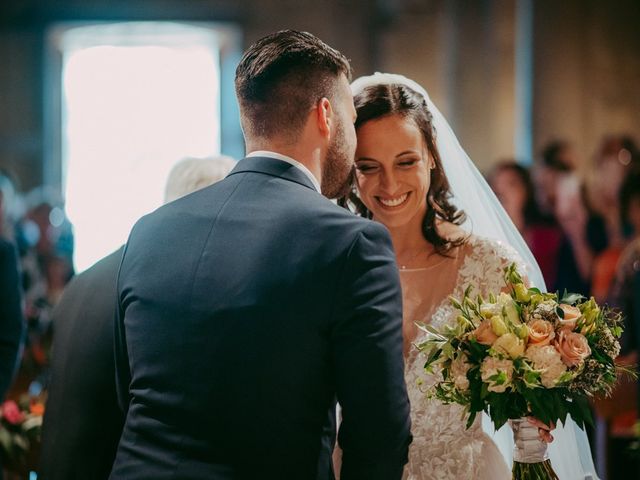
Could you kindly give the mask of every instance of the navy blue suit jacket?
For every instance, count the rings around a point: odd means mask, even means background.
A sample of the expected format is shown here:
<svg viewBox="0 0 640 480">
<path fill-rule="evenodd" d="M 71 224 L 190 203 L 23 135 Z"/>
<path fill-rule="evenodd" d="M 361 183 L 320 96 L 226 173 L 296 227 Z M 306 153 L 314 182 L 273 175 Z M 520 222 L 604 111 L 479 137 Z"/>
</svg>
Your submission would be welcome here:
<svg viewBox="0 0 640 480">
<path fill-rule="evenodd" d="M 335 439 L 335 399 L 341 403 L 343 414 L 339 440 L 343 451 L 342 479 L 394 480 L 401 477 L 410 438 L 409 406 L 403 374 L 400 286 L 390 238 L 384 226 L 349 214 L 316 192 L 307 176 L 290 164 L 270 158 L 246 158 L 223 181 L 164 206 L 139 221 L 131 232 L 119 273 L 116 330 L 116 355 L 119 396 L 127 415 L 111 479 L 334 479 L 331 457 Z"/>
</svg>

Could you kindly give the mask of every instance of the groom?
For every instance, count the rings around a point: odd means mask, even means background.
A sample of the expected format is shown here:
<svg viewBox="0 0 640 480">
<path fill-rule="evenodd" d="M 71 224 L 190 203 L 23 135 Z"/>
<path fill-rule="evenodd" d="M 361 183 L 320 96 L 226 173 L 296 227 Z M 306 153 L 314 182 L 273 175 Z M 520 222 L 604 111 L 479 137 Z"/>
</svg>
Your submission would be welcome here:
<svg viewBox="0 0 640 480">
<path fill-rule="evenodd" d="M 257 41 L 245 54 L 236 70 L 236 87 L 248 154 L 224 181 L 163 207 L 139 221 L 132 231 L 119 272 L 116 329 L 116 353 L 119 396 L 127 417 L 111 479 L 232 479 L 329 480 L 334 478 L 331 456 L 335 440 L 335 400 L 341 403 L 343 415 L 339 438 L 343 452 L 342 479 L 400 480 L 410 440 L 409 407 L 403 376 L 400 287 L 389 235 L 381 225 L 351 215 L 322 196 L 338 195 L 350 171 L 355 148 L 355 112 L 349 87 L 350 67 L 345 57 L 307 32 L 282 31 Z"/>
</svg>

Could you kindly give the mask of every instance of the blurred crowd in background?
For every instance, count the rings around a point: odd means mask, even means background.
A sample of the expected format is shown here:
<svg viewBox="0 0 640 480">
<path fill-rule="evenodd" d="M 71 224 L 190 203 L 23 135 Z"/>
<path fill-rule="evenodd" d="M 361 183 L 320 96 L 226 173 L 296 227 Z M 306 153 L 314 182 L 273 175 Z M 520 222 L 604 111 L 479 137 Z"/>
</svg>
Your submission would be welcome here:
<svg viewBox="0 0 640 480">
<path fill-rule="evenodd" d="M 47 368 L 53 329 L 51 321 L 51 311 L 61 296 L 65 286 L 74 275 L 73 260 L 73 229 L 65 214 L 63 200 L 45 188 L 37 188 L 29 192 L 21 192 L 10 173 L 0 170 L 0 236 L 13 243 L 17 250 L 20 272 L 20 284 L 23 296 L 23 311 L 26 331 L 18 373 L 7 396 L 14 399 L 27 390 L 36 395 L 47 385 Z"/>
<path fill-rule="evenodd" d="M 530 247 L 542 270 L 549 291 L 576 292 L 619 309 L 625 318 L 625 330 L 621 340 L 622 351 L 617 363 L 628 366 L 637 365 L 640 340 L 640 153 L 633 138 L 622 135 L 611 135 L 603 138 L 597 150 L 589 160 L 579 158 L 573 145 L 565 141 L 555 141 L 548 144 L 530 168 L 511 160 L 499 162 L 488 174 L 488 179 L 495 193 Z M 596 428 L 590 432 L 597 467 L 600 472 L 608 472 L 607 479 L 627 478 L 628 472 L 638 470 L 638 462 L 629 455 L 628 448 L 634 441 L 638 410 L 638 383 L 623 375 L 611 399 L 594 399 L 593 405 L 596 416 Z"/>
</svg>

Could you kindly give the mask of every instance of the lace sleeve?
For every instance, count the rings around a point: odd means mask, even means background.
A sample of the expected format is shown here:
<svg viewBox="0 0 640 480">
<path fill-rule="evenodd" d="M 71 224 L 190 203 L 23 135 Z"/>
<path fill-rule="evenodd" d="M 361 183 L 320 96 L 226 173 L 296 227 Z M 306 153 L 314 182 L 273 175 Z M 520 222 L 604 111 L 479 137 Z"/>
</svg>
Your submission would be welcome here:
<svg viewBox="0 0 640 480">
<path fill-rule="evenodd" d="M 497 293 L 505 288 L 504 279 L 504 269 L 513 263 L 517 265 L 518 270 L 525 280 L 528 278 L 528 270 L 526 265 L 514 248 L 499 241 L 482 237 L 473 237 L 470 241 L 471 252 L 468 260 L 462 265 L 460 273 L 460 285 L 477 285 L 482 294 Z"/>
<path fill-rule="evenodd" d="M 529 280 L 529 267 L 515 249 L 511 246 L 499 241 L 494 242 L 489 240 L 488 243 L 491 244 L 493 252 L 493 257 L 500 266 L 501 274 L 501 281 L 503 277 L 504 269 L 514 263 L 515 263 L 518 271 L 528 285 L 531 286 Z M 491 254 L 486 258 L 492 258 Z"/>
</svg>

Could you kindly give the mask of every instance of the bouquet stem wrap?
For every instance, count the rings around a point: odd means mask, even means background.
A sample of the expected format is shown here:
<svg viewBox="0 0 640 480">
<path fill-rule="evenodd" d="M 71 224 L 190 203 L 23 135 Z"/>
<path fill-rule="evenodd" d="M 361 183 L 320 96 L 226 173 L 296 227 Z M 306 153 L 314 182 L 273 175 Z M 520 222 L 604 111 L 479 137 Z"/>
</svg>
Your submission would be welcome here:
<svg viewBox="0 0 640 480">
<path fill-rule="evenodd" d="M 525 418 L 509 421 L 514 435 L 514 461 L 512 473 L 513 480 L 559 480 L 552 468 L 548 456 L 546 443 L 540 439 L 537 426 L 533 425 Z"/>
</svg>

